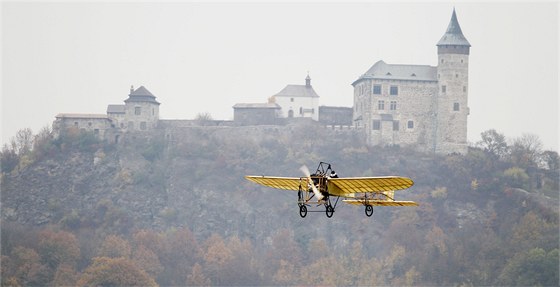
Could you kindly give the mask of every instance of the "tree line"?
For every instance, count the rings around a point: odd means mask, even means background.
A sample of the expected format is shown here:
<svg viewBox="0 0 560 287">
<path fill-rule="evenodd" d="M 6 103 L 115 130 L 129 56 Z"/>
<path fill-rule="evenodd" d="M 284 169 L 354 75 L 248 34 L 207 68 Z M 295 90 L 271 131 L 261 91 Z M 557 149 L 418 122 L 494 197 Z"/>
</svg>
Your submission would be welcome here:
<svg viewBox="0 0 560 287">
<path fill-rule="evenodd" d="M 133 147 L 150 165 L 151 170 L 142 177 L 122 171 L 118 174 L 127 184 L 169 186 L 165 168 L 173 162 L 178 174 L 188 174 L 184 185 L 200 187 L 211 191 L 232 190 L 228 199 L 238 206 L 249 200 L 240 191 L 246 187 L 241 176 L 248 170 L 267 169 L 267 173 L 283 175 L 297 161 L 316 162 L 328 155 L 329 161 L 337 163 L 346 170 L 336 170 L 341 175 L 368 176 L 393 172 L 414 178 L 416 191 L 411 199 L 421 202 L 419 208 L 385 209 L 375 214 L 375 220 L 342 213 L 336 214 L 345 224 L 324 223 L 325 217 L 317 221 L 270 224 L 260 237 L 249 236 L 252 226 L 232 230 L 219 224 L 215 229 L 195 232 L 195 219 L 178 217 L 171 208 L 166 211 L 167 228 L 113 228 L 116 223 L 100 221 L 97 225 L 78 214 L 67 214 L 58 222 L 38 227 L 3 220 L 1 228 L 1 285 L 6 286 L 52 285 L 56 286 L 129 285 L 155 286 L 252 285 L 508 285 L 557 285 L 559 281 L 558 211 L 544 206 L 539 199 L 558 202 L 559 194 L 558 176 L 560 161 L 557 152 L 544 150 L 538 137 L 526 134 L 509 142 L 505 136 L 494 130 L 482 132 L 480 141 L 470 146 L 468 155 L 425 155 L 405 147 L 370 147 L 354 138 L 330 137 L 328 142 L 318 141 L 327 137 L 321 129 L 304 128 L 293 130 L 293 138 L 276 137 L 257 140 L 240 137 L 221 140 L 206 134 L 192 137 L 169 148 L 163 140 L 132 143 Z M 4 146 L 0 155 L 3 177 L 12 176 L 46 159 L 54 160 L 70 153 L 95 153 L 101 148 L 110 156 L 119 152 L 114 146 L 101 142 L 88 133 L 73 131 L 55 139 L 46 127 L 35 136 L 29 129 L 21 130 L 10 143 Z M 285 205 L 270 204 L 269 199 L 284 196 L 275 194 L 265 198 L 256 198 L 257 205 L 271 205 L 261 217 L 285 215 Z M 326 227 L 337 226 L 332 230 L 316 230 L 312 225 L 318 222 Z M 344 233 L 348 236 L 331 237 L 331 233 Z M 219 181 L 209 178 L 208 174 L 216 175 Z"/>
</svg>

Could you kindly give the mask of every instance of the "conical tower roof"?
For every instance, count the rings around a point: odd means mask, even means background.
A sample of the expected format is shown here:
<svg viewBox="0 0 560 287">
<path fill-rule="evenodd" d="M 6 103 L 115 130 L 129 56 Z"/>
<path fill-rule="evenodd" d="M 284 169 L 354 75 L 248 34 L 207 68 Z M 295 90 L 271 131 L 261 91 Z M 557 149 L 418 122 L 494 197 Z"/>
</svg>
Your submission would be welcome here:
<svg viewBox="0 0 560 287">
<path fill-rule="evenodd" d="M 469 47 L 471 46 L 467 39 L 463 35 L 461 28 L 458 22 L 455 10 L 454 8 L 451 19 L 446 32 L 436 45 L 439 46 L 445 46 L 449 45 L 460 46 L 465 46 Z"/>
<path fill-rule="evenodd" d="M 160 103 L 156 101 L 156 97 L 149 91 L 143 86 L 141 86 L 135 90 L 131 87 L 131 91 L 129 95 L 129 98 L 124 101 L 125 103 L 132 102 L 148 102 L 153 103 L 159 105 Z"/>
</svg>

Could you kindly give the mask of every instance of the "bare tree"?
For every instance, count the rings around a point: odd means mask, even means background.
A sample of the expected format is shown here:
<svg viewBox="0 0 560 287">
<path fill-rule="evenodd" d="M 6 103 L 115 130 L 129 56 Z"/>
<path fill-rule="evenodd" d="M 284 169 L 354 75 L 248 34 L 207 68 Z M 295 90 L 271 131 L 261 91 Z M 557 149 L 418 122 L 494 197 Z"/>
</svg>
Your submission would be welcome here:
<svg viewBox="0 0 560 287">
<path fill-rule="evenodd" d="M 195 120 L 199 123 L 197 124 L 202 125 L 205 126 L 210 125 L 211 121 L 213 121 L 213 119 L 210 113 L 206 112 L 197 114 Z"/>
<path fill-rule="evenodd" d="M 511 148 L 511 153 L 512 161 L 517 164 L 521 167 L 535 167 L 542 166 L 542 152 L 543 146 L 542 142 L 538 136 L 533 134 L 523 134 L 522 136 L 515 139 Z"/>
<path fill-rule="evenodd" d="M 483 150 L 498 157 L 498 158 L 502 158 L 506 155 L 508 151 L 508 147 L 505 136 L 493 129 L 481 133 L 481 140 L 478 144 Z"/>
<path fill-rule="evenodd" d="M 33 142 L 34 138 L 32 130 L 29 128 L 25 128 L 20 130 L 16 133 L 15 140 L 15 141 L 12 145 L 15 143 L 15 150 L 19 156 L 26 154 L 30 152 L 33 146 Z"/>
</svg>

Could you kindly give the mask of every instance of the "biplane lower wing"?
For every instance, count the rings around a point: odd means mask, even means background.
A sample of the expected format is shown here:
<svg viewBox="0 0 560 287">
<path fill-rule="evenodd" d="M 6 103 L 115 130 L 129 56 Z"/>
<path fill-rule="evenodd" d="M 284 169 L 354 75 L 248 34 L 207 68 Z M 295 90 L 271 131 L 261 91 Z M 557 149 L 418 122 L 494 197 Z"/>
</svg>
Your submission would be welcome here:
<svg viewBox="0 0 560 287">
<path fill-rule="evenodd" d="M 361 177 L 339 178 L 333 178 L 329 180 L 329 188 L 328 186 L 329 193 L 340 196 L 347 197 L 354 197 L 354 193 L 377 193 L 405 189 L 411 187 L 414 183 L 410 178 L 394 176 L 385 176 L 383 177 Z"/>
<path fill-rule="evenodd" d="M 361 205 L 382 206 L 418 206 L 417 202 L 411 201 L 401 201 L 379 200 L 373 200 L 365 199 L 367 200 L 359 199 L 346 199 L 342 201 L 349 204 L 357 205 Z"/>
<path fill-rule="evenodd" d="M 248 180 L 260 184 L 264 186 L 280 189 L 298 191 L 300 184 L 300 178 L 292 177 L 282 177 L 260 176 L 244 176 Z"/>
</svg>

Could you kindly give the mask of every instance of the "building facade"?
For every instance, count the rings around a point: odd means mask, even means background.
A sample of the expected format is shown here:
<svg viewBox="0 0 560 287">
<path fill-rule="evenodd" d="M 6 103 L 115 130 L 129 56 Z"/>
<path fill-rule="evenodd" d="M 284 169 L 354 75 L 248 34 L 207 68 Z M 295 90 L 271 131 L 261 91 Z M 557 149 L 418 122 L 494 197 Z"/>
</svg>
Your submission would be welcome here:
<svg viewBox="0 0 560 287">
<path fill-rule="evenodd" d="M 305 80 L 305 85 L 288 85 L 278 93 L 271 97 L 270 101 L 277 104 L 281 107 L 279 116 L 282 118 L 296 118 L 300 117 L 311 118 L 317 122 L 319 118 L 319 97 L 311 85 L 311 79 L 308 74 Z"/>
<path fill-rule="evenodd" d="M 64 130 L 71 129 L 75 129 L 81 131 L 92 132 L 101 139 L 113 141 L 117 142 L 121 132 L 130 131 L 141 131 L 153 129 L 157 127 L 159 120 L 159 107 L 160 103 L 156 101 L 156 97 L 152 94 L 143 86 L 135 90 L 131 86 L 129 97 L 124 101 L 125 105 L 108 105 L 107 110 L 107 114 L 74 114 L 62 113 L 57 115 L 53 125 L 54 135 L 59 136 Z M 108 134 L 115 135 L 114 139 L 108 138 Z"/>
<path fill-rule="evenodd" d="M 470 44 L 463 35 L 454 10 L 446 32 L 437 44 L 438 58 L 438 66 L 420 65 L 396 65 L 378 61 L 364 74 L 352 83 L 354 90 L 354 126 L 364 129 L 369 145 L 414 145 L 420 150 L 442 154 L 456 153 L 465 154 L 467 150 L 467 118 L 469 113 L 468 102 L 468 65 Z"/>
</svg>

